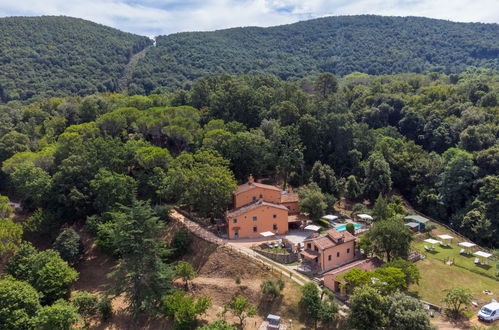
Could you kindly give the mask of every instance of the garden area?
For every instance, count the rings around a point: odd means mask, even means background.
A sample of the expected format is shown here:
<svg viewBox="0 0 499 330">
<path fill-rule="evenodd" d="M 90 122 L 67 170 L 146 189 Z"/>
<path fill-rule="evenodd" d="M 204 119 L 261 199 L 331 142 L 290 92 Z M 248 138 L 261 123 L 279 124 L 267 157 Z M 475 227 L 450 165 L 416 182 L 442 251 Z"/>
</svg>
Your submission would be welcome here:
<svg viewBox="0 0 499 330">
<path fill-rule="evenodd" d="M 443 290 L 458 286 L 469 288 L 474 298 L 479 304 L 490 301 L 492 299 L 498 299 L 499 295 L 499 278 L 496 267 L 497 258 L 488 260 L 488 265 L 480 264 L 475 264 L 475 255 L 472 254 L 481 249 L 477 247 L 468 254 L 460 254 L 462 247 L 457 244 L 460 242 L 466 241 L 464 237 L 459 237 L 455 234 L 448 231 L 443 227 L 437 224 L 433 224 L 436 228 L 429 234 L 419 234 L 414 243 L 414 247 L 426 255 L 425 259 L 421 260 L 416 263 L 422 277 L 418 285 L 412 286 L 411 291 L 417 291 L 420 298 L 431 303 L 438 305 L 442 304 L 441 300 L 445 294 Z M 445 247 L 436 245 L 434 249 L 430 251 L 425 250 L 424 246 L 429 244 L 423 241 L 429 237 L 438 239 L 437 235 L 448 234 L 454 236 L 451 245 Z M 491 291 L 494 295 L 488 295 L 483 291 Z M 450 261 L 451 265 L 445 262 Z"/>
</svg>

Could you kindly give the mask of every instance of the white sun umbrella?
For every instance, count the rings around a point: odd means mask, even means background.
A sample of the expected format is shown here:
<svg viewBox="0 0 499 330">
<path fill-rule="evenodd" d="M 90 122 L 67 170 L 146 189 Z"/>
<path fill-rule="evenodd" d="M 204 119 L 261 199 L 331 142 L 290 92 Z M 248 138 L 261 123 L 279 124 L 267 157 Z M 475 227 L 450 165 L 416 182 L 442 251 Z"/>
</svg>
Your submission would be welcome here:
<svg viewBox="0 0 499 330">
<path fill-rule="evenodd" d="M 320 226 L 314 225 L 308 225 L 303 229 L 307 230 L 316 231 L 316 232 L 320 230 L 321 228 Z"/>
<path fill-rule="evenodd" d="M 451 240 L 455 237 L 452 237 L 452 236 L 445 234 L 441 234 L 443 235 L 438 235 L 439 238 L 443 240 L 444 240 L 445 245 L 450 245 Z"/>
<path fill-rule="evenodd" d="M 492 254 L 482 251 L 478 251 L 473 254 L 479 257 L 484 259 L 485 260 L 485 264 L 489 264 L 488 263 L 487 259 L 492 256 Z"/>
<path fill-rule="evenodd" d="M 321 218 L 327 221 L 333 221 L 338 219 L 338 216 L 332 215 L 326 215 Z"/>
<path fill-rule="evenodd" d="M 357 217 L 363 220 L 373 220 L 373 217 L 367 214 L 358 214 Z"/>
<path fill-rule="evenodd" d="M 261 236 L 266 237 L 270 237 L 275 235 L 275 234 L 269 231 L 265 232 L 260 233 Z"/>
<path fill-rule="evenodd" d="M 429 238 L 431 239 L 427 239 L 423 241 L 432 245 L 432 248 L 434 248 L 434 245 L 442 243 L 440 241 L 433 239 Z"/>
<path fill-rule="evenodd" d="M 463 247 L 465 248 L 467 252 L 465 253 L 469 253 L 470 249 L 475 246 L 476 246 L 476 244 L 469 242 L 461 242 L 459 243 L 458 244 L 458 245 Z"/>
</svg>

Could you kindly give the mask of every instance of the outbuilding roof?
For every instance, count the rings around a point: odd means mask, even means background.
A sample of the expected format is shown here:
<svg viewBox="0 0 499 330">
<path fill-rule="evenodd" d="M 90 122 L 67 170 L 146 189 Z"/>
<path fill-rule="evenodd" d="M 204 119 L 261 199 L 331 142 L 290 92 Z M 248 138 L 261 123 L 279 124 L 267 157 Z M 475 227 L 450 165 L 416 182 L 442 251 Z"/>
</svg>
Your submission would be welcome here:
<svg viewBox="0 0 499 330">
<path fill-rule="evenodd" d="M 422 223 L 426 223 L 430 221 L 430 220 L 424 217 L 417 215 L 409 215 L 404 218 L 404 219 L 409 220 L 413 220 L 411 221 Z"/>
<path fill-rule="evenodd" d="M 420 224 L 416 222 L 409 222 L 405 224 L 407 226 L 411 228 L 415 228 L 419 227 Z"/>
</svg>

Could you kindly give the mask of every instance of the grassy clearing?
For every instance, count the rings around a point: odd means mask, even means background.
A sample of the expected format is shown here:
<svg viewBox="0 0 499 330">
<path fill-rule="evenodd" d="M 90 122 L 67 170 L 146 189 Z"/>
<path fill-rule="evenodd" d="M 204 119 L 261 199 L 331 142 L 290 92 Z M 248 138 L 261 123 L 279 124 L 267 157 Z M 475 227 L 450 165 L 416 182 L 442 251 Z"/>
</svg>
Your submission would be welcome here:
<svg viewBox="0 0 499 330">
<path fill-rule="evenodd" d="M 499 281 L 471 272 L 466 269 L 447 265 L 440 261 L 427 256 L 426 259 L 418 261 L 416 264 L 421 273 L 422 277 L 418 285 L 411 287 L 411 291 L 416 291 L 421 299 L 437 305 L 442 305 L 441 301 L 445 294 L 443 290 L 458 286 L 462 286 L 470 289 L 475 299 L 483 302 L 490 301 L 492 297 L 482 293 L 485 289 L 493 291 L 496 297 L 499 290 Z"/>
<path fill-rule="evenodd" d="M 465 287 L 470 289 L 476 301 L 480 303 L 489 301 L 493 298 L 497 298 L 499 291 L 499 278 L 496 274 L 496 265 L 495 261 L 489 260 L 489 265 L 474 265 L 475 256 L 473 254 L 465 255 L 460 254 L 461 247 L 456 243 L 466 240 L 462 237 L 456 237 L 452 242 L 451 247 L 445 247 L 435 246 L 435 250 L 431 252 L 425 251 L 424 245 L 430 245 L 422 241 L 428 237 L 420 234 L 414 243 L 414 247 L 426 255 L 426 259 L 417 262 L 416 264 L 421 274 L 422 278 L 419 284 L 411 287 L 411 291 L 416 292 L 420 298 L 427 301 L 438 305 L 442 304 L 441 300 L 445 294 L 444 290 L 457 286 Z M 436 229 L 432 231 L 431 236 L 437 239 L 436 235 L 441 234 L 448 234 L 455 237 L 456 235 L 447 231 L 444 227 L 436 224 Z M 484 290 L 489 290 L 493 292 L 495 296 L 490 296 L 483 293 Z M 449 259 L 455 263 L 452 265 L 448 265 L 443 261 Z"/>
</svg>

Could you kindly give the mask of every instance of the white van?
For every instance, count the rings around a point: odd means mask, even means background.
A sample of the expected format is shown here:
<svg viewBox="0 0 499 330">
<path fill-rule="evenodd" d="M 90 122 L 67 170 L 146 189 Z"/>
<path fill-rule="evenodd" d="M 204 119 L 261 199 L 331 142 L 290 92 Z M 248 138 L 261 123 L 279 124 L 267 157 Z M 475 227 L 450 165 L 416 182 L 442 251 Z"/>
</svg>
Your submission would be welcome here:
<svg viewBox="0 0 499 330">
<path fill-rule="evenodd" d="M 490 303 L 482 307 L 478 313 L 478 319 L 482 321 L 491 322 L 492 322 L 499 319 L 499 303 L 495 300 L 493 299 Z"/>
</svg>

